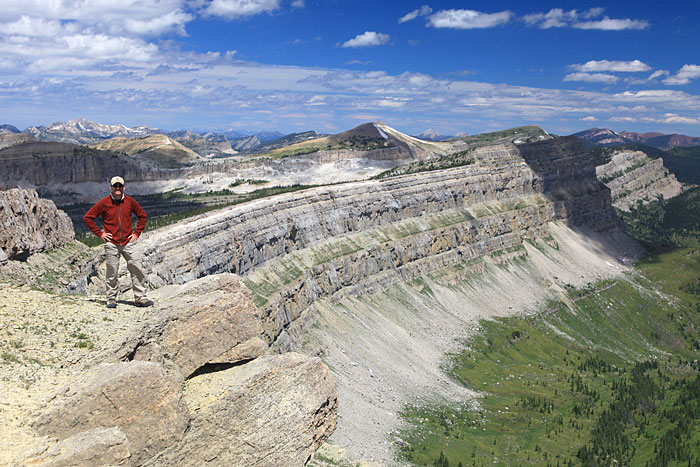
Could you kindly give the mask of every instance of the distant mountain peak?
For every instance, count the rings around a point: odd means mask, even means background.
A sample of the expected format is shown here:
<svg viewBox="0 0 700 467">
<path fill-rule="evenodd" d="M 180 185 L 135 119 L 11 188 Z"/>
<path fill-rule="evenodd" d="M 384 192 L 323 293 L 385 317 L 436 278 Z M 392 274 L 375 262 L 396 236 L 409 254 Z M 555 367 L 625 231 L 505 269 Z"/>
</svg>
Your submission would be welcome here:
<svg viewBox="0 0 700 467">
<path fill-rule="evenodd" d="M 164 132 L 160 130 L 142 126 L 131 128 L 121 124 L 112 125 L 108 124 L 102 124 L 82 118 L 77 118 L 64 122 L 54 122 L 47 126 L 33 127 L 29 127 L 25 131 L 42 141 L 55 142 L 66 142 L 76 144 L 90 144 L 117 137 L 128 138 L 133 138 L 146 136 L 154 134 L 163 134 Z"/>
<path fill-rule="evenodd" d="M 664 134 L 657 132 L 640 133 L 623 131 L 619 133 L 606 128 L 594 128 L 576 133 L 572 135 L 596 145 L 605 147 L 612 146 L 617 146 L 632 143 L 641 143 L 655 148 L 664 150 L 673 147 L 681 147 L 696 146 L 700 145 L 700 137 L 695 137 L 677 134 Z"/>
</svg>

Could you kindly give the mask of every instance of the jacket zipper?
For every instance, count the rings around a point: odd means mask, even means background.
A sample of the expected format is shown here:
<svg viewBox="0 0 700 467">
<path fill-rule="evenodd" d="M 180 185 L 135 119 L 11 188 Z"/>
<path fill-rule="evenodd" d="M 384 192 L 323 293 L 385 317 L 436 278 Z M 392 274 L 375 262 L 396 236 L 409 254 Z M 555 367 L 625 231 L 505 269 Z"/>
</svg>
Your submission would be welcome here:
<svg viewBox="0 0 700 467">
<path fill-rule="evenodd" d="M 123 237 L 122 228 L 122 218 L 121 207 L 121 203 L 119 200 L 117 203 L 118 211 L 119 225 L 119 229 L 120 239 L 118 244 L 121 246 Z"/>
</svg>

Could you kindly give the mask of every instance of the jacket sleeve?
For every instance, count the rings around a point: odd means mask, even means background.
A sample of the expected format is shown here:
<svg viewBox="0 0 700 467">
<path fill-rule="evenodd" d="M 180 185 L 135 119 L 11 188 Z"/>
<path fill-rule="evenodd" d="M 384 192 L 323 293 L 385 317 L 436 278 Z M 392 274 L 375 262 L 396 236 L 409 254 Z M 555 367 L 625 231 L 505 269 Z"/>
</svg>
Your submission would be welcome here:
<svg viewBox="0 0 700 467">
<path fill-rule="evenodd" d="M 144 209 L 132 198 L 131 200 L 132 208 L 132 212 L 138 217 L 138 221 L 135 233 L 140 236 L 144 229 L 146 225 L 147 221 L 147 215 Z"/>
<path fill-rule="evenodd" d="M 96 224 L 95 220 L 102 215 L 103 208 L 102 205 L 102 201 L 97 203 L 84 215 L 83 219 L 85 224 L 92 233 L 99 237 L 101 236 L 102 232 L 100 228 Z"/>
</svg>

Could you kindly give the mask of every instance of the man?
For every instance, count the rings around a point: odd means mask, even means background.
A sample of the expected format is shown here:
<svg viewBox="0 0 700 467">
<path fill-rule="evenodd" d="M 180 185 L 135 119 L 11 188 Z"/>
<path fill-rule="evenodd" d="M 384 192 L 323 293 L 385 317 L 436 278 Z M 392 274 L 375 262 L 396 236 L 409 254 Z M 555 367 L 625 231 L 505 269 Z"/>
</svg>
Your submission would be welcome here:
<svg viewBox="0 0 700 467">
<path fill-rule="evenodd" d="M 147 214 L 143 209 L 132 197 L 125 195 L 125 183 L 123 177 L 115 176 L 110 181 L 110 194 L 95 204 L 84 216 L 84 221 L 89 230 L 102 239 L 105 243 L 106 267 L 106 284 L 107 308 L 116 308 L 117 304 L 118 284 L 118 269 L 120 256 L 124 256 L 132 281 L 132 287 L 135 298 L 135 305 L 141 307 L 149 307 L 154 303 L 146 297 L 145 276 L 141 269 L 140 258 L 135 255 L 135 243 L 143 231 L 147 222 Z M 136 215 L 138 219 L 136 231 L 132 230 L 132 214 Z M 102 217 L 104 231 L 97 226 L 96 219 Z"/>
</svg>

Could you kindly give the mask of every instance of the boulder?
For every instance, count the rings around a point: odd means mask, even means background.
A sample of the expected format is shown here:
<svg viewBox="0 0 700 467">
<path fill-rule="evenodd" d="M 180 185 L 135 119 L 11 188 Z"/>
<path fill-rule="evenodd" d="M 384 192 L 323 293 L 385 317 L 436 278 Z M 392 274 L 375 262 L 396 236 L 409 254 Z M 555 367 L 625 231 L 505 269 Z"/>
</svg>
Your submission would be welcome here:
<svg viewBox="0 0 700 467">
<path fill-rule="evenodd" d="M 34 189 L 11 189 L 9 190 L 0 190 L 0 251 L 0 262 L 4 262 L 8 259 L 13 260 L 26 260 L 29 255 L 39 252 L 57 248 L 73 240 L 75 236 L 72 222 L 66 213 L 56 208 L 53 201 L 40 198 Z"/>
<path fill-rule="evenodd" d="M 96 368 L 86 384 L 78 383 L 77 389 L 55 399 L 52 406 L 33 425 L 39 434 L 55 438 L 75 446 L 72 450 L 77 453 L 75 458 L 88 455 L 96 459 L 102 456 L 116 455 L 112 446 L 122 445 L 122 449 L 116 451 L 122 453 L 130 445 L 129 464 L 139 464 L 166 448 L 181 440 L 189 424 L 189 413 L 182 394 L 180 375 L 166 372 L 161 364 L 150 362 L 121 362 L 102 365 Z M 118 427 L 127 438 L 128 444 L 119 442 L 98 444 L 88 437 L 81 442 L 80 434 L 93 429 Z"/>
<path fill-rule="evenodd" d="M 288 352 L 287 354 L 263 356 L 251 362 L 222 371 L 197 375 L 185 383 L 185 398 L 194 416 L 190 428 L 182 441 L 164 451 L 149 461 L 146 465 L 180 465 L 199 466 L 204 464 L 238 466 L 264 465 L 275 466 L 301 466 L 307 463 L 315 451 L 330 435 L 336 427 L 337 390 L 327 366 L 318 358 Z"/>
<path fill-rule="evenodd" d="M 260 337 L 263 331 L 259 312 L 252 300 L 251 293 L 235 274 L 222 274 L 205 277 L 180 286 L 169 287 L 153 295 L 157 303 L 145 324 L 123 343 L 113 358 L 120 360 L 139 360 L 161 362 L 167 365 L 174 364 L 184 377 L 188 377 L 207 364 L 230 363 L 253 359 L 265 353 L 269 347 Z"/>
</svg>

